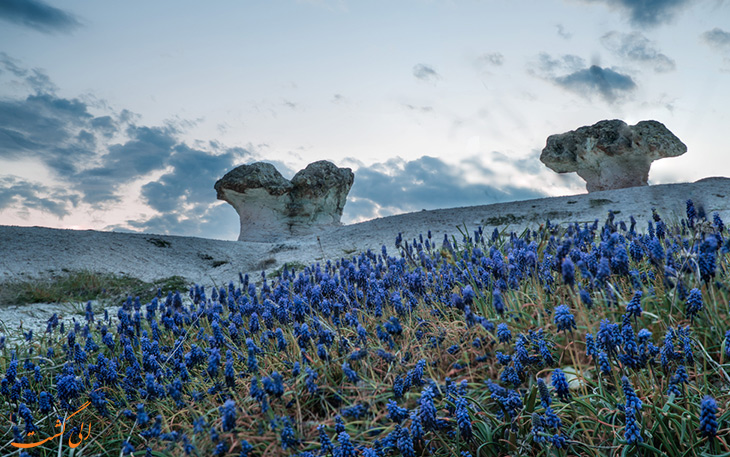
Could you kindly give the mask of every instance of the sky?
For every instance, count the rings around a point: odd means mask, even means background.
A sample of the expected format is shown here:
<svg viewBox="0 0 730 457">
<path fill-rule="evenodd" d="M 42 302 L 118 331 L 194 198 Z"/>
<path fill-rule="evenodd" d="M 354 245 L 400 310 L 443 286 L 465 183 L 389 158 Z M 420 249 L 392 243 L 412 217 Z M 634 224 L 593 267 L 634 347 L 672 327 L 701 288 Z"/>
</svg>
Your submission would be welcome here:
<svg viewBox="0 0 730 457">
<path fill-rule="evenodd" d="M 216 199 L 213 183 L 236 166 L 257 161 L 272 162 L 287 179 L 311 162 L 324 159 L 352 169 L 356 176 L 341 218 L 345 224 L 406 212 L 585 193 L 585 183 L 574 174 L 555 174 L 538 160 L 547 137 L 606 119 L 621 119 L 630 124 L 651 118 L 663 123 L 689 147 L 686 155 L 654 162 L 649 184 L 696 181 L 707 176 L 730 176 L 730 144 L 725 137 L 730 116 L 730 0 L 311 0 L 209 1 L 172 0 L 109 2 L 90 0 L 0 0 L 0 224 L 81 229 L 132 231 L 234 240 L 238 237 L 239 220 L 232 206 Z"/>
</svg>

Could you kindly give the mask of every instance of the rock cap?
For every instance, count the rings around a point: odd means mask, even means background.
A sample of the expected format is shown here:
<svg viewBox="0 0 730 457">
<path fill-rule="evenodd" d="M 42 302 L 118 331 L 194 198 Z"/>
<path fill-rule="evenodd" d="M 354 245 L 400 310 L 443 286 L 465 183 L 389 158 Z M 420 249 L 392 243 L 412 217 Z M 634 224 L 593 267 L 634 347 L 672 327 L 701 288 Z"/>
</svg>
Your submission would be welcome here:
<svg viewBox="0 0 730 457">
<path fill-rule="evenodd" d="M 228 189 L 240 193 L 244 193 L 249 189 L 260 188 L 265 189 L 270 195 L 282 195 L 292 190 L 292 183 L 282 176 L 278 170 L 272 164 L 264 162 L 255 162 L 255 163 L 243 165 L 237 167 L 227 173 L 215 183 L 214 187 L 217 192 L 217 198 L 222 200 L 223 190 Z"/>
</svg>

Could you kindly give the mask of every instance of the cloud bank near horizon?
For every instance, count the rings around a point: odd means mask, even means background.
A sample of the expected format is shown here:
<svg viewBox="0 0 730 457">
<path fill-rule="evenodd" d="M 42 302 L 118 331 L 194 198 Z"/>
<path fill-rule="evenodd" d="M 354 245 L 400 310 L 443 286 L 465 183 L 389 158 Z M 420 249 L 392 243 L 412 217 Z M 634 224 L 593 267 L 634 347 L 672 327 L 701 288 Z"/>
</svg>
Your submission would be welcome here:
<svg viewBox="0 0 730 457">
<path fill-rule="evenodd" d="M 355 181 L 348 197 L 342 220 L 347 223 L 409 212 L 466 206 L 473 206 L 546 197 L 545 188 L 553 184 L 580 191 L 585 185 L 576 175 L 558 175 L 544 167 L 538 160 L 539 153 L 535 151 L 534 157 L 514 159 L 498 152 L 470 156 L 455 165 L 436 157 L 425 156 L 412 160 L 397 158 L 359 168 L 355 172 Z M 537 188 L 529 184 L 538 182 L 544 186 Z"/>
</svg>

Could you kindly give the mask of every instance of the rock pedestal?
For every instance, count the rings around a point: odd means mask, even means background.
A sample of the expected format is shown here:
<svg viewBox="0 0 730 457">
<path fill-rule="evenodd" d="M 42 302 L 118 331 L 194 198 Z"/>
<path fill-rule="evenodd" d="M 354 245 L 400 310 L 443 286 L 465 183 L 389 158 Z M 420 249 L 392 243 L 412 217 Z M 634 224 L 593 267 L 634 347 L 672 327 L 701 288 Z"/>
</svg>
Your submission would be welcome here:
<svg viewBox="0 0 730 457">
<path fill-rule="evenodd" d="M 218 199 L 226 201 L 234 207 L 239 215 L 241 227 L 238 241 L 272 242 L 287 237 L 311 234 L 324 227 L 339 225 L 347 196 L 354 180 L 354 175 L 349 168 L 340 168 L 327 161 L 320 161 L 310 164 L 299 172 L 289 181 L 280 174 L 272 164 L 261 162 L 240 166 L 229 172 L 214 184 Z"/>
<path fill-rule="evenodd" d="M 586 126 L 566 133 L 549 136 L 540 157 L 541 162 L 557 173 L 575 172 L 586 181 L 586 187 L 589 192 L 648 185 L 648 173 L 652 162 L 661 158 L 678 156 L 687 152 L 687 147 L 661 123 L 653 120 L 642 121 L 631 127 L 621 120 L 603 120 L 591 126 Z"/>
</svg>

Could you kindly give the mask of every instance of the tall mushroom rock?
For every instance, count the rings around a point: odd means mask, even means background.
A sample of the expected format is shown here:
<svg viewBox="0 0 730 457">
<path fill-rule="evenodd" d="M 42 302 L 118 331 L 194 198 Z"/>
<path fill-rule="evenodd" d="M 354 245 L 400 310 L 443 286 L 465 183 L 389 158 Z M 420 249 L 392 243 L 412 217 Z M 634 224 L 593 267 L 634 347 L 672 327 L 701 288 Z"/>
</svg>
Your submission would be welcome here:
<svg viewBox="0 0 730 457">
<path fill-rule="evenodd" d="M 566 133 L 549 136 L 540 157 L 541 162 L 554 171 L 561 173 L 575 172 L 586 181 L 586 187 L 589 192 L 648 185 L 648 173 L 652 162 L 661 158 L 678 156 L 687 152 L 687 146 L 661 123 L 653 120 L 642 121 L 633 126 L 629 126 L 621 120 L 603 120 L 591 126 L 585 126 Z"/>
<path fill-rule="evenodd" d="M 215 183 L 217 198 L 225 201 L 232 205 L 239 215 L 240 221 L 240 230 L 239 241 L 271 242 L 287 237 L 311 234 L 324 227 L 339 225 L 346 199 L 354 180 L 354 175 L 349 168 L 339 168 L 327 161 L 319 161 L 311 164 L 299 172 L 289 181 L 280 174 L 272 164 L 261 162 L 240 166 L 230 171 Z"/>
</svg>

